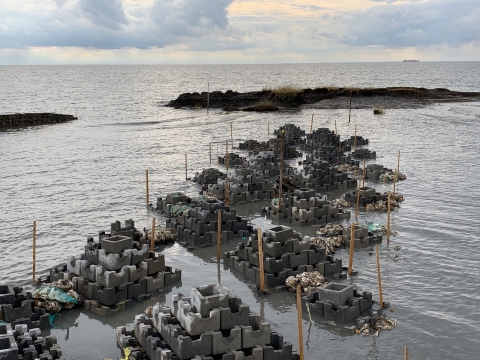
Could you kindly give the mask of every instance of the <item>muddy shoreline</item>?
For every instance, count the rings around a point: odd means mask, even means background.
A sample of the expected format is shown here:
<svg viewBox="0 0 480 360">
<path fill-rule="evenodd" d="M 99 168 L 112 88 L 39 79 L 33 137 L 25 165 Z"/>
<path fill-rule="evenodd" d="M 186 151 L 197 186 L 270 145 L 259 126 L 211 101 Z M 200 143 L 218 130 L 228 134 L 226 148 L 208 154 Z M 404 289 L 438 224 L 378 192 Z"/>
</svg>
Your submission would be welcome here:
<svg viewBox="0 0 480 360">
<path fill-rule="evenodd" d="M 378 105 L 386 109 L 411 108 L 417 108 L 436 103 L 457 102 L 480 101 L 480 92 L 459 92 L 441 88 L 433 89 L 406 87 L 384 88 L 347 88 L 325 87 L 312 89 L 280 88 L 276 89 L 242 93 L 230 90 L 225 92 L 215 91 L 209 94 L 205 92 L 183 93 L 176 99 L 169 102 L 166 106 L 177 108 L 187 108 L 196 109 L 209 107 L 214 108 L 221 108 L 226 111 L 271 111 L 308 108 L 317 109 L 348 109 L 350 104 L 350 96 L 352 100 L 352 109 L 372 109 Z"/>
</svg>

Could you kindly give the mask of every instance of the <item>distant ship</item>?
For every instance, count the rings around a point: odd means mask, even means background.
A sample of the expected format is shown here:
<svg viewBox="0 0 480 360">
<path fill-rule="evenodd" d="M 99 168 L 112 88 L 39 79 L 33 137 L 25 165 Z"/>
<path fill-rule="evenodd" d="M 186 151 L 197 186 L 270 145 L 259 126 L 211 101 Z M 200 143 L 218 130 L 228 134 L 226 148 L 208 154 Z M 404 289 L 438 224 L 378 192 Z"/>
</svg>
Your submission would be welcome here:
<svg viewBox="0 0 480 360">
<path fill-rule="evenodd" d="M 419 60 L 410 60 L 404 59 L 403 62 L 419 62 Z"/>
</svg>

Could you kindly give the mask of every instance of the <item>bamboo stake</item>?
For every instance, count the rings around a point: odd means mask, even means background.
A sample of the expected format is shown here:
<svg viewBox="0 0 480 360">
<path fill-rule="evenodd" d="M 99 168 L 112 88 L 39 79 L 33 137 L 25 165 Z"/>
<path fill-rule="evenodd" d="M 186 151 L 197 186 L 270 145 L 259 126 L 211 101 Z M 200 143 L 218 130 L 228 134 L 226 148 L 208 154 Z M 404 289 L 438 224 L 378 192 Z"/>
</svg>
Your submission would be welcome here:
<svg viewBox="0 0 480 360">
<path fill-rule="evenodd" d="M 212 147 L 210 142 L 209 144 L 209 151 L 210 165 L 212 162 Z"/>
<path fill-rule="evenodd" d="M 355 124 L 355 129 L 354 144 L 354 151 L 356 151 L 356 146 L 357 130 L 357 124 Z"/>
<path fill-rule="evenodd" d="M 260 289 L 263 293 L 265 291 L 264 274 L 263 252 L 262 232 L 261 228 L 257 228 L 258 247 L 259 257 L 260 277 Z"/>
<path fill-rule="evenodd" d="M 282 204 L 283 188 L 283 171 L 284 151 L 284 130 L 282 130 L 282 135 L 281 152 L 281 156 L 280 173 L 279 192 L 279 217 L 281 213 Z"/>
<path fill-rule="evenodd" d="M 152 225 L 151 236 L 150 251 L 154 251 L 155 235 L 155 223 L 156 221 L 155 216 L 152 220 Z"/>
<path fill-rule="evenodd" d="M 349 260 L 348 275 L 352 276 L 353 264 L 354 245 L 355 235 L 355 222 L 352 222 L 351 226 L 351 230 L 350 245 Z"/>
<path fill-rule="evenodd" d="M 33 242 L 32 253 L 33 261 L 32 266 L 33 264 L 32 271 L 32 277 L 33 281 L 35 281 L 36 271 L 36 221 L 34 221 L 33 224 Z"/>
<path fill-rule="evenodd" d="M 390 202 L 390 192 L 388 192 L 387 199 L 387 214 L 388 212 L 387 219 L 387 244 L 391 243 L 390 242 L 390 215 L 391 211 Z"/>
<path fill-rule="evenodd" d="M 396 190 L 396 181 L 397 173 L 397 169 L 395 169 L 394 172 L 394 178 L 393 182 L 394 180 L 393 187 L 393 193 L 395 196 Z"/>
<path fill-rule="evenodd" d="M 226 170 L 228 173 L 228 140 L 226 140 L 226 151 L 225 162 Z"/>
<path fill-rule="evenodd" d="M 268 137 L 270 134 L 270 124 L 268 120 L 267 131 Z"/>
<path fill-rule="evenodd" d="M 364 159 L 363 168 L 362 186 L 363 188 L 365 185 L 365 177 L 366 173 L 365 175 L 366 171 L 366 159 Z"/>
<path fill-rule="evenodd" d="M 217 262 L 221 261 L 220 260 L 220 252 L 221 234 L 221 226 L 222 224 L 221 213 L 219 210 L 217 220 L 217 259 Z"/>
<path fill-rule="evenodd" d="M 229 185 L 228 180 L 225 180 L 225 205 L 229 206 Z"/>
<path fill-rule="evenodd" d="M 377 274 L 378 279 L 378 283 L 380 302 L 380 307 L 383 308 L 383 298 L 381 281 L 380 264 L 379 259 L 379 255 L 378 244 L 375 245 L 376 256 Z"/>
<path fill-rule="evenodd" d="M 358 185 L 357 196 L 356 207 L 355 218 L 357 222 L 358 220 L 358 211 L 359 207 L 360 193 L 360 181 Z"/>
<path fill-rule="evenodd" d="M 149 203 L 149 183 L 148 174 L 148 170 L 146 170 L 146 205 L 148 209 Z"/>
<path fill-rule="evenodd" d="M 409 347 L 407 346 L 405 346 L 404 353 L 404 360 L 409 360 Z"/>
<path fill-rule="evenodd" d="M 301 300 L 301 289 L 300 285 L 297 285 L 296 289 L 297 301 L 297 311 L 298 325 L 299 345 L 299 350 L 300 360 L 304 360 L 303 339 L 302 317 Z"/>
<path fill-rule="evenodd" d="M 400 157 L 400 151 L 398 151 L 398 160 L 397 169 L 397 173 L 399 173 L 400 169 L 399 171 Z"/>
<path fill-rule="evenodd" d="M 352 93 L 350 90 L 350 99 L 349 114 L 349 121 L 348 121 L 350 124 L 351 112 L 352 96 Z"/>
<path fill-rule="evenodd" d="M 187 177 L 187 167 L 188 169 L 187 164 L 187 154 L 185 154 L 185 177 L 186 181 L 188 180 Z"/>
<path fill-rule="evenodd" d="M 311 125 L 311 134 L 313 134 L 313 124 L 314 114 L 312 114 Z"/>
</svg>

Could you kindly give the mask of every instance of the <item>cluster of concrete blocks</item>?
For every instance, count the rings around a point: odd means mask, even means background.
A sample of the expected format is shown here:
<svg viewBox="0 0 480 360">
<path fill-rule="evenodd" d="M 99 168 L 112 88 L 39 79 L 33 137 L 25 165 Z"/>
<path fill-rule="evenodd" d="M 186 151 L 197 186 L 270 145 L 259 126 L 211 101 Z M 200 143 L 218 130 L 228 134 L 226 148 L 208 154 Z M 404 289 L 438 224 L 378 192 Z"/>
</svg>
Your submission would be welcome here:
<svg viewBox="0 0 480 360">
<path fill-rule="evenodd" d="M 204 169 L 200 172 L 196 172 L 195 177 L 194 175 L 193 181 L 197 183 L 202 185 L 205 184 L 216 184 L 218 180 L 218 179 L 222 179 L 225 178 L 225 174 L 219 170 L 215 168 L 206 168 L 208 169 Z"/>
<path fill-rule="evenodd" d="M 32 328 L 29 330 L 26 324 L 16 324 L 13 331 L 11 324 L 6 323 L 0 325 L 0 360 L 57 360 L 64 360 L 61 348 L 57 343 L 57 339 L 53 336 L 42 337 L 40 328 Z"/>
<path fill-rule="evenodd" d="M 230 294 L 229 290 L 218 285 L 205 285 L 192 288 L 189 297 L 178 294 L 173 295 L 171 303 L 169 307 L 158 304 L 152 307 L 151 317 L 144 314 L 135 316 L 134 330 L 128 332 L 125 327 L 117 327 L 117 344 L 122 350 L 129 346 L 134 348 L 130 356 L 134 358 L 144 350 L 151 360 L 184 360 L 188 359 L 203 360 L 298 360 L 298 355 L 288 341 L 283 341 L 283 337 L 278 333 L 271 331 L 269 323 L 261 319 L 258 315 L 251 313 L 248 306 L 237 296 Z"/>
<path fill-rule="evenodd" d="M 339 323 L 348 323 L 358 318 L 363 314 L 372 310 L 372 292 L 366 292 L 360 293 L 351 285 L 332 282 L 320 287 L 309 295 L 302 297 L 302 305 L 303 309 L 311 312 L 311 313 Z"/>
<path fill-rule="evenodd" d="M 287 195 L 282 198 L 282 206 L 280 210 L 277 202 L 272 202 L 272 206 L 267 211 L 267 218 L 283 219 L 292 224 L 297 226 L 318 225 L 324 225 L 333 220 L 350 219 L 351 213 L 342 209 L 337 205 L 333 205 L 326 197 L 315 193 L 315 189 L 304 188 L 294 190 L 293 196 Z"/>
<path fill-rule="evenodd" d="M 328 161 L 329 164 L 333 165 L 346 164 L 359 166 L 359 161 L 354 160 L 352 156 L 344 154 L 343 151 L 335 150 L 330 151 L 332 152 L 327 152 L 318 150 L 314 150 L 312 155 L 307 155 L 303 163 L 313 163 L 321 161 Z"/>
<path fill-rule="evenodd" d="M 306 139 L 304 143 L 300 145 L 300 150 L 312 152 L 325 146 L 330 146 L 336 149 L 340 149 L 339 143 L 340 141 L 340 136 L 335 134 L 334 132 L 327 128 L 319 128 L 314 130 L 312 134 L 307 134 Z M 341 146 L 341 150 L 346 151 L 350 151 L 349 145 Z"/>
<path fill-rule="evenodd" d="M 356 225 L 354 231 L 354 247 L 357 248 L 382 243 L 383 238 L 380 234 L 369 232 L 367 227 Z M 342 237 L 346 247 L 349 248 L 351 239 L 351 225 L 343 232 Z"/>
<path fill-rule="evenodd" d="M 224 242 L 238 238 L 248 237 L 252 230 L 252 227 L 248 225 L 248 221 L 245 219 L 236 215 L 236 211 L 225 205 L 224 201 L 216 200 L 208 200 L 200 205 L 191 207 L 187 213 L 166 220 L 166 227 L 174 229 L 179 238 L 185 242 L 193 246 L 210 245 L 217 242 L 218 228 L 218 213 L 221 212 L 221 241 Z"/>
<path fill-rule="evenodd" d="M 167 194 L 165 198 L 161 197 L 157 197 L 156 206 L 156 210 L 157 210 L 166 214 L 172 214 L 171 208 L 176 205 L 183 204 L 187 205 L 186 208 L 189 208 L 192 201 L 190 197 L 185 194 L 181 192 L 175 192 Z"/>
<path fill-rule="evenodd" d="M 366 166 L 365 173 L 365 178 L 371 180 L 379 180 L 381 175 L 383 175 L 387 173 L 394 173 L 394 170 L 387 168 L 380 164 L 369 164 Z M 397 177 L 397 181 L 399 180 Z M 359 170 L 362 171 L 364 170 Z"/>
<path fill-rule="evenodd" d="M 35 307 L 30 292 L 24 292 L 22 287 L 13 286 L 6 284 L 0 284 L 0 321 L 10 323 L 14 326 L 21 324 L 25 325 L 28 329 L 35 328 L 49 328 L 49 315 L 44 308 Z"/>
<path fill-rule="evenodd" d="M 326 256 L 326 250 L 310 242 L 310 237 L 302 237 L 300 233 L 296 232 L 291 228 L 282 225 L 263 231 L 262 238 L 263 260 L 265 285 L 268 289 L 285 286 L 286 278 L 305 272 L 317 271 L 324 276 L 333 277 L 334 274 L 338 274 L 338 278 L 344 278 L 341 259 L 334 260 L 331 256 Z M 260 284 L 260 276 L 258 244 L 258 238 L 255 233 L 248 241 L 238 244 L 236 250 L 223 253 L 224 265 L 229 268 L 237 270 Z"/>
<path fill-rule="evenodd" d="M 284 138 L 284 143 L 293 146 L 299 146 L 304 143 L 305 130 L 304 130 L 297 126 L 293 124 L 286 124 L 273 132 L 275 136 L 276 135 L 278 139 L 282 139 L 282 131 Z"/>
<path fill-rule="evenodd" d="M 352 136 L 349 138 L 342 141 L 342 147 L 351 146 L 351 147 L 358 146 L 356 147 L 368 145 L 369 144 L 369 140 L 358 135 L 354 136 Z"/>
<path fill-rule="evenodd" d="M 360 189 L 356 188 L 346 192 L 345 195 L 345 201 L 349 202 L 356 205 L 358 194 L 360 191 L 359 206 L 366 207 L 367 204 L 373 203 L 381 200 L 383 201 L 387 201 L 387 194 L 382 194 L 378 192 L 373 188 L 365 186 L 366 187 L 360 187 Z"/>
<path fill-rule="evenodd" d="M 376 153 L 375 151 L 371 151 L 367 149 L 362 149 L 358 148 L 353 152 L 351 153 L 352 157 L 359 159 L 376 159 Z"/>
</svg>

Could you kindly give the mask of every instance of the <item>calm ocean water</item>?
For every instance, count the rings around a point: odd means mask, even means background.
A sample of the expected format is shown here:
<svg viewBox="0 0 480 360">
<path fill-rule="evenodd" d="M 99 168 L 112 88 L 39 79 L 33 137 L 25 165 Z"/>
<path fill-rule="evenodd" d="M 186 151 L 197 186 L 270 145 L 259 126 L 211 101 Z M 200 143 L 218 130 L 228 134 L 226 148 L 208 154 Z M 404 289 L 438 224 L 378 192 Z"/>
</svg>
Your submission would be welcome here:
<svg viewBox="0 0 480 360">
<path fill-rule="evenodd" d="M 0 133 L 0 239 L 1 243 L 0 282 L 28 285 L 31 277 L 31 225 L 37 220 L 37 268 L 42 271 L 82 251 L 87 236 L 93 236 L 116 220 L 135 219 L 138 228 L 149 226 L 152 215 L 145 208 L 144 170 L 149 169 L 151 198 L 179 190 L 196 195 L 198 186 L 184 180 L 184 153 L 189 155 L 189 175 L 209 166 L 208 143 L 220 144 L 220 153 L 233 125 L 235 142 L 246 139 L 267 140 L 267 121 L 273 129 L 287 122 L 309 129 L 312 110 L 274 114 L 226 113 L 220 110 L 176 110 L 162 106 L 184 92 L 213 90 L 255 90 L 276 85 L 319 86 L 412 86 L 480 92 L 480 62 L 460 63 L 383 63 L 335 64 L 185 66 L 0 66 L 0 113 L 25 112 L 56 112 L 76 115 L 79 119 L 71 123 Z M 412 359 L 476 359 L 480 350 L 480 280 L 479 220 L 480 182 L 477 172 L 480 166 L 478 145 L 480 102 L 434 105 L 419 109 L 387 110 L 386 115 L 374 117 L 371 110 L 353 110 L 351 123 L 347 124 L 348 110 L 314 110 L 316 127 L 333 127 L 335 119 L 341 136 L 352 136 L 356 122 L 359 134 L 370 139 L 369 148 L 378 152 L 376 162 L 392 168 L 396 166 L 397 150 L 401 151 L 401 170 L 408 178 L 398 186 L 406 198 L 401 208 L 393 214 L 392 227 L 398 234 L 389 246 L 381 244 L 384 299 L 390 302 L 399 325 L 392 331 L 382 332 L 378 338 L 344 334 L 314 318 L 311 324 L 305 319 L 306 359 L 402 359 L 404 346 L 409 345 Z M 106 319 L 76 310 L 60 316 L 52 333 L 57 336 L 67 359 L 117 358 L 120 354 L 115 345 L 115 327 L 132 323 L 134 315 L 145 308 L 143 303 L 112 319 Z M 264 311 L 267 321 L 298 349 L 294 296 L 290 293 L 273 294 L 262 300 L 255 295 L 248 284 L 231 272 L 221 270 L 221 282 L 235 292 L 257 312 Z M 187 293 L 191 286 L 217 281 L 217 266 L 212 260 L 215 249 L 203 249 L 190 252 L 175 244 L 164 250 L 168 263 L 183 270 L 183 281 L 171 290 Z M 369 248 L 355 251 L 354 265 L 361 274 L 349 281 L 378 298 L 375 262 Z M 361 213 L 359 221 L 372 220 L 385 222 L 384 214 Z M 337 255 L 346 261 L 348 251 L 340 250 Z M 306 234 L 313 234 L 315 227 L 301 229 Z M 155 301 L 171 297 L 170 290 Z M 387 190 L 386 185 L 374 184 L 378 190 Z M 393 245 L 401 245 L 401 252 L 393 252 Z M 398 254 L 401 260 L 393 261 L 393 254 Z"/>
</svg>

